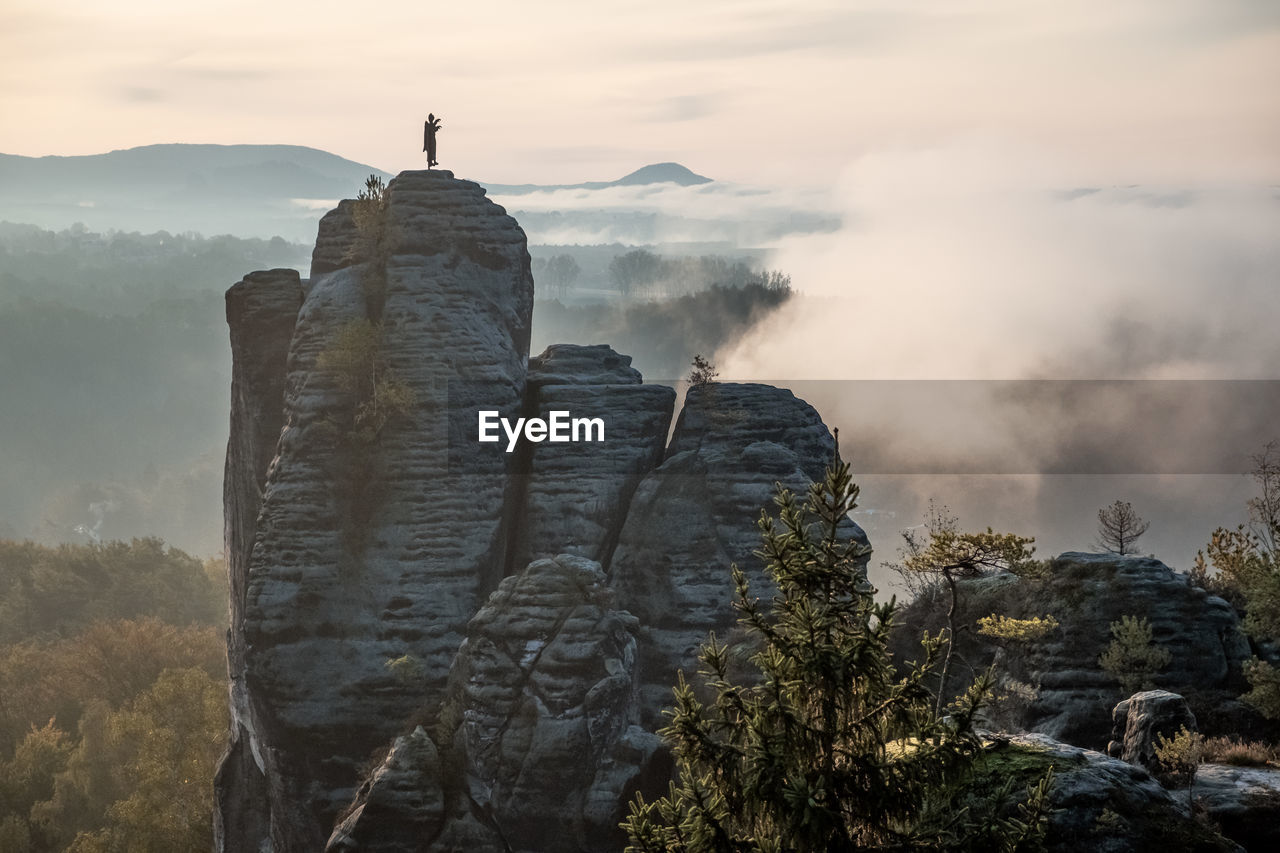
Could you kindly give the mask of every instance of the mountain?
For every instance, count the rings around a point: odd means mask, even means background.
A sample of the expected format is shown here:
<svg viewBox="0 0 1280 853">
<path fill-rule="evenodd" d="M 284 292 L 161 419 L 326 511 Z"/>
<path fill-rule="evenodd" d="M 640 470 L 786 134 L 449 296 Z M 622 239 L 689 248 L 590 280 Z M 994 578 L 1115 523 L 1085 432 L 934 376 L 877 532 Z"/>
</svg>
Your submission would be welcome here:
<svg viewBox="0 0 1280 853">
<path fill-rule="evenodd" d="M 157 144 L 93 155 L 29 157 L 0 154 L 0 198 L 39 193 L 49 200 L 81 201 L 96 194 L 158 198 L 193 195 L 240 196 L 284 195 L 299 198 L 335 198 L 352 192 L 371 172 L 389 178 L 389 173 L 314 148 L 286 145 Z"/>
<path fill-rule="evenodd" d="M 30 157 L 0 154 L 0 218 L 59 230 L 80 221 L 92 230 L 199 232 L 209 235 L 227 233 L 243 236 L 281 236 L 294 241 L 313 241 L 318 216 L 337 199 L 354 195 L 371 173 L 390 178 L 389 173 L 311 147 L 283 145 L 159 144 L 93 155 Z"/>
<path fill-rule="evenodd" d="M 672 162 L 666 162 L 644 166 L 615 181 L 552 185 L 524 184 L 517 185 L 481 183 L 490 193 L 501 195 L 518 195 L 542 191 L 583 189 L 596 190 L 620 186 L 630 186 L 672 183 L 681 186 L 687 186 L 711 183 L 713 179 L 697 174 L 680 164 Z"/>
<path fill-rule="evenodd" d="M 315 239 L 318 218 L 339 199 L 353 197 L 372 173 L 388 180 L 392 175 L 374 167 L 306 146 L 277 145 L 157 144 L 91 155 L 34 157 L 0 154 L 0 219 L 60 230 L 80 221 L 91 230 L 199 232 L 208 236 L 225 233 L 243 237 L 274 237 L 309 243 Z M 490 194 L 525 195 L 539 191 L 661 184 L 688 186 L 712 182 L 675 162 L 647 165 L 617 180 L 558 185 L 480 183 Z"/>
<path fill-rule="evenodd" d="M 615 185 L 638 185 L 660 183 L 675 183 L 682 186 L 710 183 L 712 179 L 697 174 L 677 163 L 668 162 L 645 166 L 614 182 Z"/>
</svg>

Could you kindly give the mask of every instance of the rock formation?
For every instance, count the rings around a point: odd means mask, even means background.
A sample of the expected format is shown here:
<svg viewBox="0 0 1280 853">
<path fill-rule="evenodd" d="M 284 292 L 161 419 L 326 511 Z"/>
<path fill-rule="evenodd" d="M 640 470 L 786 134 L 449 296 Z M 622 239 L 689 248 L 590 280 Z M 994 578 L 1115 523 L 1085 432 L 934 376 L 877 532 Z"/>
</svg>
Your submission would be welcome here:
<svg viewBox="0 0 1280 853">
<path fill-rule="evenodd" d="M 454 664 L 449 690 L 437 729 L 438 751 L 421 730 L 400 739 L 358 795 L 355 807 L 330 840 L 328 850 L 396 851 L 461 849 L 459 839 L 468 838 L 466 849 L 480 853 L 510 850 L 575 851 L 618 849 L 624 841 L 617 828 L 632 793 L 643 786 L 651 796 L 664 790 L 670 769 L 657 737 L 639 727 L 635 692 L 637 620 L 629 614 L 615 610 L 599 564 L 571 554 L 535 561 L 519 574 L 506 579 L 471 622 Z M 401 828 L 416 826 L 415 846 L 400 842 Z"/>
<path fill-rule="evenodd" d="M 1116 705 L 1112 713 L 1113 724 L 1112 739 L 1106 751 L 1110 756 L 1151 769 L 1157 766 L 1155 749 L 1159 738 L 1172 739 L 1183 727 L 1193 732 L 1197 731 L 1196 719 L 1182 696 L 1163 690 L 1154 690 L 1137 693 Z"/>
<path fill-rule="evenodd" d="M 566 555 L 537 561 L 504 582 L 470 624 L 454 665 L 445 713 L 457 713 L 453 747 L 462 756 L 467 793 L 500 831 L 506 847 L 522 846 L 540 850 L 592 850 L 618 846 L 624 796 L 636 789 L 638 780 L 650 774 L 660 745 L 656 736 L 639 728 L 635 691 L 638 622 L 632 615 L 612 609 L 613 598 L 599 565 L 583 558 Z M 665 787 L 661 773 L 649 789 Z"/>
<path fill-rule="evenodd" d="M 256 735 L 269 785 L 266 799 L 272 843 L 277 850 L 320 850 L 337 813 L 350 801 L 360 766 L 412 713 L 438 699 L 467 621 L 503 570 L 509 456 L 460 438 L 459 415 L 481 403 L 511 416 L 522 407 L 532 294 L 529 259 L 522 230 L 473 183 L 453 180 L 448 172 L 408 172 L 391 182 L 384 222 L 383 271 L 370 261 L 340 267 L 313 278 L 292 330 L 281 432 L 256 523 L 246 585 L 232 591 L 245 602 L 243 619 L 234 626 L 232 645 L 244 643 L 249 727 Z M 346 429 L 355 403 L 319 360 L 350 323 L 371 320 L 381 325 L 380 362 L 417 400 L 406 416 L 386 426 L 372 451 L 362 452 Z M 350 244 L 339 216 L 322 229 L 316 255 L 336 255 L 333 245 Z M 412 683 L 397 678 L 386 663 L 407 656 L 421 662 L 424 677 Z M 382 288 L 381 304 L 371 313 L 368 291 L 371 274 Z M 242 518 L 228 518 L 235 532 L 246 529 Z"/>
<path fill-rule="evenodd" d="M 531 360 L 528 351 L 533 285 L 524 233 L 478 186 L 440 170 L 401 173 L 376 209 L 345 200 L 321 220 L 310 282 L 282 270 L 250 274 L 227 293 L 234 363 L 225 495 L 232 621 L 228 637 L 233 737 L 216 779 L 219 852 L 593 851 L 619 848 L 618 823 L 635 791 L 661 792 L 672 767 L 654 731 L 679 668 L 689 668 L 709 630 L 732 633 L 730 563 L 742 566 L 760 597 L 771 593 L 755 551 L 761 510 L 771 508 L 777 482 L 798 492 L 823 473 L 836 444 L 813 408 L 786 390 L 745 383 L 691 387 L 668 445 L 675 395 L 668 387 L 644 385 L 627 357 L 605 346 L 556 345 Z M 1041 695 L 1027 712 L 1028 725 L 1086 742 L 1105 739 L 1115 687 L 1096 665 L 1110 622 L 1127 613 L 1145 614 L 1183 667 L 1167 684 L 1228 685 L 1249 653 L 1228 604 L 1197 591 L 1154 560 L 1066 554 L 1045 581 L 989 576 L 966 586 L 966 616 L 1054 614 L 1063 629 L 1019 663 L 1018 677 L 1040 683 Z M 1016 778 L 1057 765 L 1053 849 L 1120 849 L 1137 837 L 1169 850 L 1232 848 L 1192 822 L 1142 768 L 1032 736 L 988 755 L 997 773 Z M 525 441 L 515 448 L 477 442 L 477 413 L 484 408 L 507 418 L 599 418 L 603 442 Z M 1273 789 L 1241 775 L 1213 783 L 1225 824 Z M 971 641 L 963 656 L 975 665 L 995 650 Z M 847 521 L 845 534 L 865 543 L 861 529 Z M 938 617 L 918 608 L 918 624 Z"/>
<path fill-rule="evenodd" d="M 786 390 L 757 384 L 717 383 L 690 387 L 663 464 L 644 479 L 637 490 L 609 568 L 611 585 L 618 591 L 620 606 L 639 617 L 644 655 L 641 662 L 641 701 L 646 725 L 659 725 L 661 709 L 670 705 L 677 670 L 696 667 L 696 651 L 711 629 L 723 638 L 736 627 L 732 584 L 725 568 L 735 563 L 746 572 L 753 588 L 766 597 L 770 585 L 754 552 L 759 546 L 759 532 L 751 522 L 772 506 L 777 484 L 801 492 L 822 475 L 835 450 L 834 440 L 815 409 Z M 865 543 L 865 534 L 850 520 L 845 533 Z"/>
<path fill-rule="evenodd" d="M 1245 767 L 1202 763 L 1195 774 L 1191 792 L 1196 808 L 1202 810 L 1225 837 L 1251 850 L 1271 850 L 1280 845 L 1280 823 L 1275 819 L 1280 812 L 1280 770 L 1269 767 Z M 1107 746 L 1111 756 L 1143 767 L 1158 776 L 1161 769 L 1155 755 L 1157 737 L 1171 738 L 1183 728 L 1196 732 L 1196 720 L 1183 697 L 1163 690 L 1141 692 L 1118 704 L 1113 711 L 1113 742 Z"/>
<path fill-rule="evenodd" d="M 343 202 L 321 220 L 309 283 L 276 272 L 251 274 L 227 296 L 237 375 L 228 458 L 227 519 L 234 610 L 230 638 L 236 735 L 218 777 L 219 850 L 339 850 L 496 849 L 517 836 L 536 849 L 582 851 L 617 847 L 617 824 L 633 791 L 665 779 L 668 760 L 652 732 L 675 675 L 708 631 L 731 623 L 729 563 L 737 561 L 767 590 L 754 556 L 756 516 L 771 503 L 775 481 L 803 490 L 831 458 L 835 444 L 814 409 L 785 391 L 751 384 L 692 389 L 669 449 L 674 390 L 642 383 L 629 358 L 603 346 L 556 345 L 528 359 L 532 282 L 523 232 L 478 186 L 435 170 L 403 173 L 389 184 L 384 209 Z M 603 422 L 603 443 L 522 442 L 515 450 L 476 441 L 481 408 L 513 420 L 559 412 Z"/>
<path fill-rule="evenodd" d="M 325 214 L 319 222 L 317 239 L 312 255 L 310 274 L 314 278 L 351 265 L 353 261 L 357 243 L 357 232 L 352 212 L 354 202 L 350 200 L 342 200 L 337 207 Z"/>
<path fill-rule="evenodd" d="M 1039 733 L 1012 737 L 1007 744 L 987 751 L 984 770 L 992 779 L 1025 785 L 1041 777 L 1050 766 L 1055 772 L 1049 799 L 1050 810 L 1046 841 L 1047 853 L 1075 853 L 1082 850 L 1117 853 L 1139 850 L 1184 853 L 1241 850 L 1190 814 L 1184 798 L 1165 790 L 1146 770 L 1093 751 L 1063 744 Z"/>
<path fill-rule="evenodd" d="M 1205 732 L 1212 734 L 1213 711 L 1244 690 L 1242 670 L 1251 653 L 1234 609 L 1227 602 L 1188 583 L 1186 578 L 1155 559 L 1069 552 L 1051 560 L 1046 578 L 1019 577 L 1004 573 L 962 582 L 957 624 L 972 625 L 980 618 L 996 612 L 1021 619 L 1052 614 L 1061 626 L 1044 639 L 1005 658 L 1014 678 L 1038 687 L 1038 695 L 1020 713 L 1015 727 L 1045 734 L 1069 742 L 1103 750 L 1111 736 L 1112 722 L 1108 712 L 1122 696 L 1116 680 L 1098 666 L 1098 658 L 1111 641 L 1109 625 L 1129 614 L 1150 620 L 1155 642 L 1171 651 L 1173 664 L 1154 677 L 1157 685 L 1185 696 Z M 903 613 L 898 634 L 898 652 L 907 654 L 923 629 L 938 630 L 945 617 L 945 605 L 917 602 Z M 956 647 L 965 663 L 957 672 L 971 672 L 988 665 L 997 655 L 996 645 L 969 629 L 961 633 Z"/>
<path fill-rule="evenodd" d="M 642 386 L 639 372 L 630 367 L 631 357 L 616 353 L 608 346 L 555 345 L 530 361 L 528 376 L 530 414 L 545 418 L 554 410 L 580 417 L 599 417 L 603 424 L 604 441 L 531 444 L 522 512 L 515 522 L 517 543 L 510 566 L 519 568 L 538 558 L 572 552 L 607 565 L 632 497 L 642 478 L 661 462 L 675 400 L 675 391 L 667 386 Z"/>
<path fill-rule="evenodd" d="M 1196 773 L 1194 793 L 1196 805 L 1204 810 L 1225 836 L 1240 844 L 1250 851 L 1280 850 L 1280 784 L 1280 770 L 1272 768 L 1242 767 L 1205 763 Z"/>
<path fill-rule="evenodd" d="M 231 425 L 224 477 L 226 551 L 229 574 L 231 624 L 240 625 L 244 615 L 248 567 L 263 489 L 283 422 L 283 404 L 289 345 L 304 292 L 296 270 L 283 269 L 249 274 L 227 292 L 226 305 L 233 358 Z M 220 798 L 214 827 L 218 845 L 234 850 L 268 832 L 264 816 L 255 806 L 266 796 L 266 783 L 260 745 L 255 742 L 245 682 L 245 643 L 243 631 L 231 631 L 227 639 L 231 721 L 229 746 L 215 786 Z"/>
</svg>

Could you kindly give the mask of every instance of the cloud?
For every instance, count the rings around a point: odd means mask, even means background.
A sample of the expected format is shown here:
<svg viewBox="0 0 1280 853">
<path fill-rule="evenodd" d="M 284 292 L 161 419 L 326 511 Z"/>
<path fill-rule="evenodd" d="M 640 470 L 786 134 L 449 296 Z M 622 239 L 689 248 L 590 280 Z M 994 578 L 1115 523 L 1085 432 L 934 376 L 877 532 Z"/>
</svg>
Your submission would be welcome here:
<svg viewBox="0 0 1280 853">
<path fill-rule="evenodd" d="M 652 117 L 655 121 L 686 121 L 708 117 L 717 112 L 722 95 L 703 94 L 701 95 L 683 95 L 667 98 L 660 102 Z"/>
<path fill-rule="evenodd" d="M 722 242 L 744 247 L 773 246 L 784 234 L 832 230 L 840 221 L 826 191 L 797 188 L 769 189 L 715 181 L 693 186 L 658 184 L 605 187 L 601 189 L 560 189 L 513 195 L 494 193 L 490 196 L 520 220 L 531 241 L 540 244 L 596 244 L 617 242 L 632 245 L 692 242 Z"/>
<path fill-rule="evenodd" d="M 796 301 L 722 359 L 725 369 L 741 374 L 821 378 L 1243 378 L 1270 377 L 1279 347 L 1266 319 L 1280 310 L 1280 244 L 1280 200 L 1267 187 L 1110 187 L 1080 195 L 1064 191 L 1083 184 L 1081 171 L 1030 148 L 972 138 L 944 147 L 869 155 L 848 168 L 836 189 L 846 226 L 835 234 L 789 237 L 770 258 L 773 265 L 791 272 L 798 288 L 821 299 Z M 832 358 L 817 360 L 792 346 L 800 334 L 829 348 Z"/>
<path fill-rule="evenodd" d="M 167 95 L 160 89 L 151 87 L 135 86 L 124 86 L 119 88 L 118 93 L 120 98 L 125 101 L 135 103 L 153 103 L 167 100 Z"/>
</svg>

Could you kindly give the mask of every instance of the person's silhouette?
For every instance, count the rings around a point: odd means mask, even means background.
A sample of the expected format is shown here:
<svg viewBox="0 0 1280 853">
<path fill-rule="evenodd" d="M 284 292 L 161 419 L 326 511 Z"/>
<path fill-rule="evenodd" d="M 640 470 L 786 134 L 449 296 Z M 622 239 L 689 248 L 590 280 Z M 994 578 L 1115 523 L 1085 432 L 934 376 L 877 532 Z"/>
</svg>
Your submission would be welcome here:
<svg viewBox="0 0 1280 853">
<path fill-rule="evenodd" d="M 437 146 L 436 141 L 436 134 L 441 128 L 440 119 L 429 113 L 428 118 L 424 124 L 424 151 L 428 156 L 428 168 L 438 164 L 436 157 Z"/>
</svg>

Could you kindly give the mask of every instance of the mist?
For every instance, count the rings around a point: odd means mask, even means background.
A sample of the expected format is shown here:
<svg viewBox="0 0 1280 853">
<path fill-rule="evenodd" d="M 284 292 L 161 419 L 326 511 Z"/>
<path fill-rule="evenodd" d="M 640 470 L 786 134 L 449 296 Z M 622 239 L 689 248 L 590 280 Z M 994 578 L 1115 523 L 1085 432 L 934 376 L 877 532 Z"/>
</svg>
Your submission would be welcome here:
<svg viewBox="0 0 1280 853">
<path fill-rule="evenodd" d="M 739 248 L 771 246 L 792 235 L 835 232 L 842 223 L 829 192 L 807 187 L 759 187 L 714 180 L 710 183 L 688 186 L 667 183 L 611 186 L 597 189 L 551 189 L 505 195 L 494 190 L 490 196 L 515 216 L 534 244 L 569 245 L 620 243 L 631 245 L 698 243 L 718 243 Z"/>
<path fill-rule="evenodd" d="M 1274 186 L 1207 184 L 1167 186 L 1090 184 L 1087 171 L 1044 151 L 983 139 L 969 139 L 940 147 L 879 153 L 851 162 L 832 190 L 843 226 L 835 233 L 788 236 L 764 260 L 792 275 L 799 294 L 716 356 L 724 377 L 772 381 L 795 388 L 841 431 L 842 452 L 862 475 L 864 516 L 882 560 L 892 558 L 898 530 L 919 523 L 929 497 L 947 503 L 964 528 L 996 527 L 1040 537 L 1042 554 L 1091 549 L 1097 509 L 1120 497 L 1154 523 L 1138 547 L 1185 569 L 1214 526 L 1244 521 L 1244 501 L 1251 493 L 1249 456 L 1280 435 L 1277 386 L 1271 380 L 1280 350 L 1273 328 L 1280 304 L 1280 194 Z"/>
</svg>

